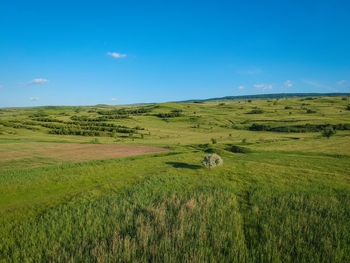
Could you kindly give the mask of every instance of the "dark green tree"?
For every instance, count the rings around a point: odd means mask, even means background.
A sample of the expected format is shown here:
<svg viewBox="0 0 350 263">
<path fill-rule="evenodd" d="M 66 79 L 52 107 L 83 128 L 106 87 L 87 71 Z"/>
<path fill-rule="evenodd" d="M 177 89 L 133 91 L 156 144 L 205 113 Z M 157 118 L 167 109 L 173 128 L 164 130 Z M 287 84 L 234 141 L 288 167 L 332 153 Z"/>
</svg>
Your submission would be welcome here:
<svg viewBox="0 0 350 263">
<path fill-rule="evenodd" d="M 332 127 L 334 126 L 329 125 L 325 127 L 324 127 L 321 132 L 322 136 L 327 137 L 328 139 L 336 133 L 336 130 Z"/>
</svg>

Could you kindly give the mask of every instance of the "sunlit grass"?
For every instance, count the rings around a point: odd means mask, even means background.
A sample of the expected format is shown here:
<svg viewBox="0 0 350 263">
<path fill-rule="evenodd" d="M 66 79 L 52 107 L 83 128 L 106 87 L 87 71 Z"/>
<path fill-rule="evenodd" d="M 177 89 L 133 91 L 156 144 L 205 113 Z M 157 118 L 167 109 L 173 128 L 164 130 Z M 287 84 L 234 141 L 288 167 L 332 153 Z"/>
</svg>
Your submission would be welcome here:
<svg viewBox="0 0 350 263">
<path fill-rule="evenodd" d="M 35 155 L 27 156 L 39 142 L 88 143 L 96 137 L 51 135 L 46 128 L 35 131 L 0 126 L 0 151 L 6 158 L 0 161 L 0 262 L 346 262 L 350 260 L 350 150 L 349 131 L 339 131 L 329 139 L 322 137 L 319 132 L 298 133 L 253 131 L 247 129 L 253 122 L 272 125 L 307 124 L 329 124 L 350 123 L 350 113 L 344 109 L 348 101 L 335 98 L 262 100 L 247 102 L 160 104 L 153 113 L 161 113 L 180 108 L 184 116 L 167 120 L 147 115 L 112 121 L 132 128 L 138 124 L 146 129 L 144 138 L 138 135 L 121 137 L 98 137 L 99 143 L 161 146 L 170 148 L 173 152 L 123 158 L 73 163 Z M 51 116 L 68 121 L 70 116 L 97 116 L 96 112 L 88 113 L 91 109 L 106 110 L 114 107 L 105 106 L 100 108 L 94 106 L 83 108 L 69 107 L 44 110 Z M 1 119 L 13 118 L 25 120 L 39 109 L 9 109 L 0 112 Z M 201 161 L 208 152 L 218 153 L 224 160 L 223 166 L 212 169 L 201 168 Z M 256 107 L 263 110 L 263 114 L 245 114 Z M 232 151 L 232 144 L 241 147 L 247 150 L 242 153 Z M 308 114 L 304 108 L 313 109 L 316 113 Z M 21 151 L 26 153 L 26 159 L 19 156 Z M 16 154 L 14 159 L 9 158 L 10 154 Z M 218 143 L 212 144 L 212 137 Z"/>
</svg>

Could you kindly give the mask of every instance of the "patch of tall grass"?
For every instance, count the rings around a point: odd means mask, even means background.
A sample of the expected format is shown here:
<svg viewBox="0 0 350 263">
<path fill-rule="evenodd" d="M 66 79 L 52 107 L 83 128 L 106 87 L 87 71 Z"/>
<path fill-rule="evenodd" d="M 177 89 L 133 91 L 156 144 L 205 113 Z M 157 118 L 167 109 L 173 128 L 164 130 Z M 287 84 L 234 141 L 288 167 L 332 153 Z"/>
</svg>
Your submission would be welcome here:
<svg viewBox="0 0 350 263">
<path fill-rule="evenodd" d="M 287 192 L 259 186 L 242 191 L 220 177 L 212 176 L 188 176 L 175 173 L 166 175 L 150 177 L 132 186 L 121 194 L 117 194 L 112 191 L 98 196 L 85 196 L 68 203 L 49 209 L 32 219 L 12 229 L 12 233 L 1 248 L 4 261 L 25 262 L 51 261 L 118 262 L 345 262 L 349 260 L 350 224 L 348 220 L 350 213 L 349 193 L 322 191 L 318 194 L 303 191 Z"/>
</svg>

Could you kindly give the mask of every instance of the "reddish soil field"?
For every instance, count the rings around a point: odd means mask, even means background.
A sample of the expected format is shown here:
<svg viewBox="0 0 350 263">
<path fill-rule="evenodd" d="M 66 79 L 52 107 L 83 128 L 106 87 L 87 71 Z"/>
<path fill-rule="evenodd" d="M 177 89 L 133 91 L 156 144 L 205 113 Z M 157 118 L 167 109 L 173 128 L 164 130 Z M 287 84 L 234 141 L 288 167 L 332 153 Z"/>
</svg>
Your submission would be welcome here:
<svg viewBox="0 0 350 263">
<path fill-rule="evenodd" d="M 164 148 L 148 146 L 120 145 L 89 144 L 58 143 L 36 143 L 26 143 L 4 144 L 0 145 L 0 160 L 4 161 L 19 160 L 25 158 L 31 158 L 35 157 L 48 158 L 63 161 L 71 161 L 75 162 L 92 160 L 112 158 L 131 156 L 163 152 L 167 152 L 170 150 Z"/>
</svg>

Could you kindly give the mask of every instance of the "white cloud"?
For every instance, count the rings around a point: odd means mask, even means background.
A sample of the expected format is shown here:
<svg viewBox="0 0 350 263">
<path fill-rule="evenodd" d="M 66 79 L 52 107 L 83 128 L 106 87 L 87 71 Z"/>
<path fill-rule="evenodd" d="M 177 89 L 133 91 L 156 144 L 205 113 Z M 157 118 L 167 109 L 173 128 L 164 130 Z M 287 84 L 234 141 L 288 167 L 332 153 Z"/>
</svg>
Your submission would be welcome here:
<svg viewBox="0 0 350 263">
<path fill-rule="evenodd" d="M 306 84 L 319 88 L 326 88 L 328 89 L 329 87 L 318 82 L 310 80 L 307 80 L 303 79 L 302 81 Z"/>
<path fill-rule="evenodd" d="M 335 83 L 338 85 L 342 85 L 346 83 L 346 80 L 341 80 Z"/>
<path fill-rule="evenodd" d="M 38 78 L 34 79 L 27 84 L 29 85 L 44 84 L 48 82 L 48 80 L 43 78 Z"/>
<path fill-rule="evenodd" d="M 261 74 L 263 71 L 261 69 L 254 67 L 252 68 L 247 69 L 243 70 L 240 70 L 236 71 L 236 74 L 243 75 L 254 75 Z"/>
<path fill-rule="evenodd" d="M 111 101 L 115 102 L 116 100 L 116 98 L 111 98 Z"/>
<path fill-rule="evenodd" d="M 292 87 L 293 85 L 292 81 L 291 80 L 287 80 L 284 84 L 285 87 Z"/>
<path fill-rule="evenodd" d="M 238 90 L 242 90 L 246 88 L 244 86 L 240 86 L 239 85 Z"/>
<path fill-rule="evenodd" d="M 273 88 L 272 84 L 255 84 L 254 83 L 253 88 L 261 89 L 264 90 L 271 89 Z"/>
<path fill-rule="evenodd" d="M 37 97 L 30 97 L 29 100 L 33 102 L 37 101 L 40 99 Z"/>
<path fill-rule="evenodd" d="M 108 52 L 107 55 L 112 56 L 114 58 L 118 59 L 119 58 L 123 58 L 127 56 L 126 54 L 123 54 L 115 52 Z"/>
</svg>

